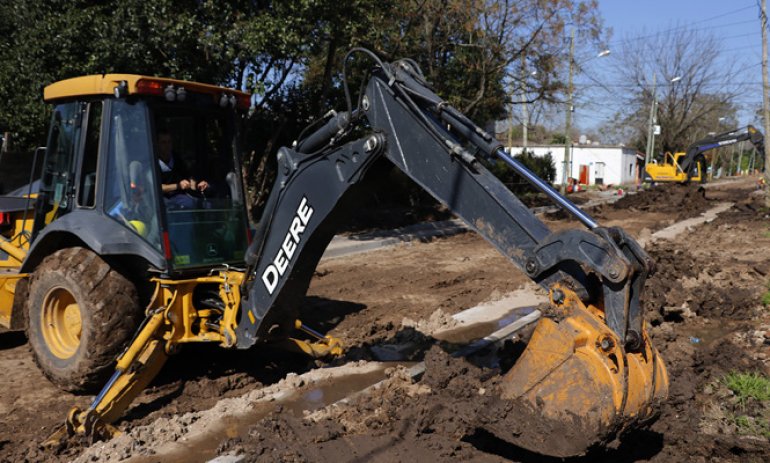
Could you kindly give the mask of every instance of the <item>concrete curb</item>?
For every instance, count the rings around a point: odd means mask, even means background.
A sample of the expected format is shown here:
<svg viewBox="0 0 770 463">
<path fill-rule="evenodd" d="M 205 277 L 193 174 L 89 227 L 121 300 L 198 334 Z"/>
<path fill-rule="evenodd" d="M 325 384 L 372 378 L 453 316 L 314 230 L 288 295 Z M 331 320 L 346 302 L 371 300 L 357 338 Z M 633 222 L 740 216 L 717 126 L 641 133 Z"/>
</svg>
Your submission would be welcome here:
<svg viewBox="0 0 770 463">
<path fill-rule="evenodd" d="M 382 248 L 405 242 L 416 241 L 426 242 L 435 237 L 451 236 L 469 231 L 459 219 L 446 221 L 432 222 L 426 222 L 390 230 L 377 231 L 348 236 L 342 236 L 338 235 L 333 238 L 326 250 L 322 258 L 326 259 L 350 255 Z"/>
<path fill-rule="evenodd" d="M 390 230 L 382 230 L 346 236 L 337 235 L 333 238 L 322 257 L 324 259 L 336 258 L 384 248 L 402 243 L 414 241 L 427 242 L 433 238 L 451 236 L 470 231 L 460 219 L 454 219 L 445 221 L 431 222 L 425 222 Z M 599 205 L 614 202 L 624 196 L 609 196 L 609 197 L 592 200 L 579 207 L 583 208 L 589 208 Z M 530 209 L 536 214 L 559 211 L 559 206 L 544 206 Z"/>
<path fill-rule="evenodd" d="M 708 223 L 712 221 L 720 214 L 730 209 L 735 204 L 730 202 L 720 203 L 711 209 L 704 212 L 699 216 L 683 220 L 663 229 L 657 231 L 648 237 L 638 239 L 637 242 L 643 247 L 660 240 L 672 240 L 684 232 L 691 231 L 696 227 L 704 223 Z"/>
</svg>

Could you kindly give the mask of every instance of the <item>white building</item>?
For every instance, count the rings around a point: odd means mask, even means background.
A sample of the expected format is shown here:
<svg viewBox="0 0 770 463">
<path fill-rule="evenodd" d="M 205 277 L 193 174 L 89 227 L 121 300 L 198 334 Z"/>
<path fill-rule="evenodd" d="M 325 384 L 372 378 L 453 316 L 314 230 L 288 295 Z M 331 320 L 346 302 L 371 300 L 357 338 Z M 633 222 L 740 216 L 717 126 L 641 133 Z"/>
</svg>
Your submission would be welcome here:
<svg viewBox="0 0 770 463">
<path fill-rule="evenodd" d="M 597 184 L 612 185 L 631 184 L 635 183 L 638 176 L 639 161 L 643 161 L 643 156 L 639 157 L 636 149 L 619 146 L 591 145 L 576 145 L 572 145 L 571 156 L 570 177 L 577 179 L 582 184 Z M 561 184 L 564 171 L 564 145 L 532 145 L 526 148 L 536 156 L 543 156 L 550 153 L 556 169 L 556 177 L 553 184 Z M 505 150 L 515 155 L 521 153 L 523 148 L 514 146 Z"/>
</svg>

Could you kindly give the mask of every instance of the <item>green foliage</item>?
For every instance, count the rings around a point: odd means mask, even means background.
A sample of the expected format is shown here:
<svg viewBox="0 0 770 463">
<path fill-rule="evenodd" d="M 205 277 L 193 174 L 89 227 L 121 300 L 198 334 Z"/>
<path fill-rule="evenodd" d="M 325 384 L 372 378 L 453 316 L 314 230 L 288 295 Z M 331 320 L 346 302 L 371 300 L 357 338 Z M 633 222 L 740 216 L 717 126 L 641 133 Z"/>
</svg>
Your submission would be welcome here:
<svg viewBox="0 0 770 463">
<path fill-rule="evenodd" d="M 514 157 L 542 179 L 550 183 L 555 179 L 556 171 L 552 157 L 550 153 L 543 156 L 536 156 L 530 151 L 517 153 Z M 515 193 L 523 193 L 532 191 L 531 185 L 519 176 L 506 164 L 502 161 L 498 160 L 490 167 L 490 171 L 502 181 L 509 189 Z"/>
<path fill-rule="evenodd" d="M 14 133 L 14 150 L 29 150 L 44 143 L 49 107 L 41 101 L 41 87 L 59 80 L 80 75 L 113 72 L 158 75 L 236 87 L 254 93 L 255 108 L 247 122 L 246 149 L 250 188 L 261 191 L 268 184 L 275 164 L 273 152 L 294 140 L 307 124 L 330 109 L 344 109 L 341 70 L 346 51 L 358 45 L 372 49 L 387 61 L 409 56 L 417 61 L 436 92 L 481 125 L 504 114 L 509 92 L 515 89 L 519 63 L 525 61 L 539 70 L 537 83 L 527 84 L 539 98 L 554 98 L 563 88 L 562 69 L 566 24 L 575 25 L 584 39 L 599 39 L 602 29 L 595 0 L 516 0 L 508 2 L 477 0 L 294 0 L 234 1 L 196 0 L 126 0 L 119 2 L 96 2 L 88 0 L 19 0 L 5 4 L 0 22 L 0 130 Z M 354 93 L 372 63 L 364 60 L 351 60 L 349 77 Z"/>
<path fill-rule="evenodd" d="M 119 2 L 20 0 L 6 5 L 0 18 L 0 118 L 0 130 L 15 132 L 17 147 L 29 148 L 42 143 L 45 131 L 47 107 L 40 100 L 42 87 L 55 81 L 80 75 L 117 72 L 157 75 L 247 88 L 263 96 L 270 90 L 281 88 L 290 74 L 301 64 L 316 24 L 316 11 L 320 2 L 309 0 L 290 0 L 278 2 L 165 0 L 127 0 Z"/>
<path fill-rule="evenodd" d="M 753 372 L 749 373 L 730 372 L 723 380 L 727 388 L 734 392 L 739 405 L 743 406 L 751 399 L 762 402 L 766 401 L 770 401 L 770 378 L 762 374 Z"/>
<path fill-rule="evenodd" d="M 554 133 L 556 134 L 553 134 L 551 139 L 550 142 L 552 144 L 566 144 L 567 138 L 565 134 L 558 133 Z"/>
</svg>

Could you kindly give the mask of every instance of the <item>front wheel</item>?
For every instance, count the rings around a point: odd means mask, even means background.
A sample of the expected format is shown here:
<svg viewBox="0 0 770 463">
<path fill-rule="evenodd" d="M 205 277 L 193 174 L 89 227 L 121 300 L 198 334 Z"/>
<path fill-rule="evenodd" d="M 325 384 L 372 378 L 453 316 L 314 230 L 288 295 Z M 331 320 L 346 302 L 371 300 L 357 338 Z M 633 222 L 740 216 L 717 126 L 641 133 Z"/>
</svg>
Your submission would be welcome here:
<svg viewBox="0 0 770 463">
<path fill-rule="evenodd" d="M 28 313 L 27 333 L 35 360 L 45 375 L 56 385 L 62 389 L 73 392 L 85 392 L 101 385 L 113 368 L 115 359 L 131 338 L 141 319 L 141 311 L 135 285 L 96 254 L 86 248 L 74 247 L 57 251 L 43 260 L 31 277 L 27 307 Z"/>
</svg>

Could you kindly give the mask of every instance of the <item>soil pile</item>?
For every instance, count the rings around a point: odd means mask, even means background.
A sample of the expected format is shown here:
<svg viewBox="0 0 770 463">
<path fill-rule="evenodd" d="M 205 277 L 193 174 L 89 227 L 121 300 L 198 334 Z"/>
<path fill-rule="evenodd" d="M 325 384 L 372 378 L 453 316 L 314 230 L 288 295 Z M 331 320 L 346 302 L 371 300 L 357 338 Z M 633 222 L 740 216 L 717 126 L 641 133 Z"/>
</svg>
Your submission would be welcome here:
<svg viewBox="0 0 770 463">
<path fill-rule="evenodd" d="M 764 308 L 760 302 L 764 278 L 770 268 L 770 263 L 746 263 L 734 257 L 726 257 L 716 261 L 705 256 L 700 256 L 685 248 L 679 243 L 664 242 L 654 245 L 647 250 L 656 263 L 656 273 L 648 279 L 642 301 L 649 321 L 654 325 L 658 325 L 663 321 L 679 322 L 684 318 L 697 316 L 721 318 L 726 317 L 736 320 L 749 320 Z"/>
<path fill-rule="evenodd" d="M 715 221 L 673 242 L 660 243 L 647 250 L 657 263 L 657 273 L 647 281 L 643 301 L 654 342 L 668 366 L 670 381 L 670 398 L 664 405 L 660 419 L 651 427 L 652 432 L 659 433 L 660 448 L 650 461 L 722 461 L 739 462 L 766 461 L 770 455 L 770 438 L 760 432 L 749 433 L 737 426 L 739 411 L 730 393 L 724 386 L 724 377 L 731 372 L 770 374 L 767 352 L 770 347 L 770 314 L 761 301 L 770 271 L 770 239 L 767 235 L 767 217 L 757 198 L 749 197 L 745 193 L 734 208 L 718 217 Z M 755 417 L 766 413 L 767 404 L 756 406 Z M 740 410 L 740 416 L 751 416 L 752 410 Z"/>
<path fill-rule="evenodd" d="M 478 448 L 496 449 L 480 461 L 502 461 L 497 457 L 528 458 L 529 452 L 507 443 L 504 439 L 524 435 L 537 440 L 551 451 L 559 449 L 569 452 L 583 439 L 571 424 L 566 422 L 550 423 L 526 419 L 522 408 L 499 398 L 500 378 L 498 370 L 477 367 L 465 360 L 451 357 L 438 347 L 432 347 L 425 356 L 426 373 L 419 381 L 413 381 L 403 369 L 392 370 L 389 377 L 375 392 L 303 417 L 292 416 L 280 407 L 269 417 L 250 429 L 249 434 L 254 439 L 235 438 L 222 442 L 220 453 L 244 455 L 246 461 L 362 461 L 385 462 L 410 460 L 421 461 L 479 461 Z"/>
<path fill-rule="evenodd" d="M 675 214 L 676 220 L 694 216 L 712 206 L 712 202 L 708 199 L 707 190 L 694 185 L 662 184 L 645 191 L 641 194 L 627 195 L 612 204 L 612 209 L 625 209 L 631 211 L 652 211 Z"/>
</svg>

